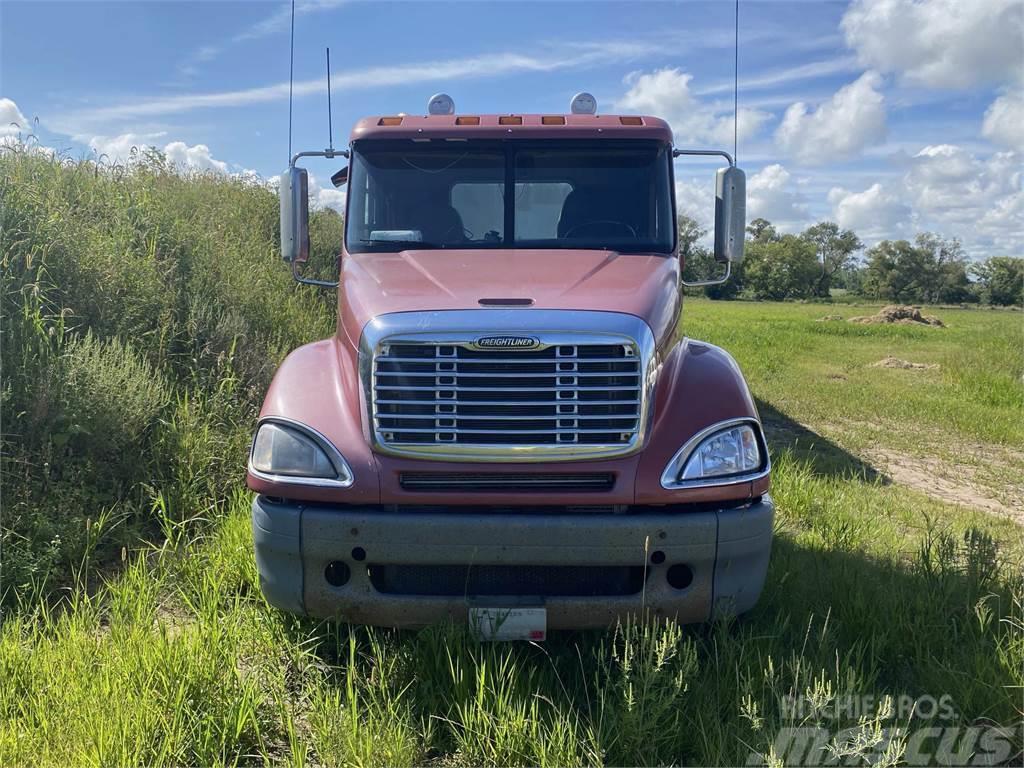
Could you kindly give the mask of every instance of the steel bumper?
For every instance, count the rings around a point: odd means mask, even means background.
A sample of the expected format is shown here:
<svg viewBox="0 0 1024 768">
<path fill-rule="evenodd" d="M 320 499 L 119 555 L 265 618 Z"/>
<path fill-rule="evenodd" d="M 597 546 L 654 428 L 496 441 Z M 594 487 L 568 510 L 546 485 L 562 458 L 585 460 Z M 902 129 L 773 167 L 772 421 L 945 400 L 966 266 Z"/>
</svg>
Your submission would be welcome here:
<svg viewBox="0 0 1024 768">
<path fill-rule="evenodd" d="M 448 619 L 464 622 L 471 605 L 540 605 L 546 607 L 549 629 L 608 626 L 621 617 L 646 611 L 685 623 L 702 622 L 721 615 L 744 613 L 755 604 L 763 588 L 771 548 L 774 508 L 768 495 L 742 508 L 613 515 L 492 514 L 457 510 L 442 513 L 390 512 L 371 507 L 314 505 L 274 500 L 259 496 L 253 502 L 253 524 L 256 558 L 262 590 L 270 604 L 290 612 L 371 625 L 417 627 Z M 394 565 L 615 566 L 648 566 L 643 589 L 637 594 L 600 596 L 488 597 L 383 593 L 372 585 L 369 569 L 375 565 Z M 689 567 L 693 579 L 683 588 L 672 587 L 667 580 L 668 569 L 677 563 Z M 327 577 L 329 564 L 341 562 L 348 566 L 346 583 L 332 587 Z"/>
</svg>

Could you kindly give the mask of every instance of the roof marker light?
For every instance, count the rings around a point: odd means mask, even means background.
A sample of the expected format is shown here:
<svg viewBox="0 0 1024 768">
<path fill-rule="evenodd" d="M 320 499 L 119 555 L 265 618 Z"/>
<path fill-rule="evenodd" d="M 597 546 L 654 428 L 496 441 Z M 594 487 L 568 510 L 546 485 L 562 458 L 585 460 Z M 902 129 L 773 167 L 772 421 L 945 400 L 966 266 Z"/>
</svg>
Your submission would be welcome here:
<svg viewBox="0 0 1024 768">
<path fill-rule="evenodd" d="M 455 111 L 455 107 L 453 99 L 447 94 L 443 93 L 437 93 L 431 97 L 428 103 L 428 113 L 431 115 L 452 115 Z"/>
<path fill-rule="evenodd" d="M 381 117 L 378 122 L 378 126 L 396 126 L 401 125 L 402 121 L 402 117 L 398 116 L 394 117 Z"/>
<path fill-rule="evenodd" d="M 523 121 L 522 116 L 508 115 L 503 116 L 499 116 L 499 125 L 522 125 Z"/>
<path fill-rule="evenodd" d="M 591 94 L 587 92 L 579 92 L 573 98 L 570 105 L 570 109 L 573 114 L 596 114 L 597 110 L 597 105 L 596 98 Z"/>
<path fill-rule="evenodd" d="M 565 117 L 560 115 L 554 116 L 542 116 L 541 121 L 543 125 L 565 125 L 566 123 Z"/>
<path fill-rule="evenodd" d="M 641 117 L 637 116 L 621 116 L 619 119 L 621 125 L 629 125 L 636 126 L 643 125 L 643 121 Z"/>
<path fill-rule="evenodd" d="M 479 116 L 458 116 L 455 121 L 456 125 L 480 125 L 480 120 Z"/>
</svg>

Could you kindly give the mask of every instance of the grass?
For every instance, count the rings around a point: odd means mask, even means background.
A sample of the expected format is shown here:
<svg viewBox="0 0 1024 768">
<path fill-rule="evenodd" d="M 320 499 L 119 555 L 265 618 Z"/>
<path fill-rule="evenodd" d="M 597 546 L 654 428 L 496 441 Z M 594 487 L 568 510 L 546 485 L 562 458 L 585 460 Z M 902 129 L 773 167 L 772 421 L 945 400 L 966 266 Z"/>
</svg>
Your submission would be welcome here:
<svg viewBox="0 0 1024 768">
<path fill-rule="evenodd" d="M 156 165 L 135 173 L 10 155 L 0 157 L 0 188 L 4 195 L 4 578 L 11 551 L 51 557 L 51 578 L 4 583 L 8 601 L 0 632 L 0 764 L 560 765 L 740 764 L 780 761 L 777 738 L 793 725 L 843 730 L 847 765 L 898 761 L 907 743 L 898 736 L 886 754 L 884 728 L 946 726 L 945 714 L 908 711 L 904 702 L 944 697 L 958 725 L 1012 725 L 1024 718 L 1024 546 L 1019 525 L 963 505 L 946 504 L 879 475 L 865 456 L 875 447 L 926 456 L 951 467 L 957 446 L 1012 462 L 1022 443 L 1020 313 L 941 310 L 948 329 L 885 328 L 814 322 L 832 309 L 814 305 L 687 302 L 683 322 L 686 334 L 720 344 L 735 353 L 772 428 L 777 533 L 766 589 L 756 609 L 740 621 L 697 628 L 641 622 L 602 632 L 556 633 L 546 644 L 480 644 L 456 626 L 401 633 L 295 618 L 269 608 L 260 595 L 253 563 L 248 504 L 237 470 L 266 376 L 288 347 L 329 332 L 330 312 L 319 295 L 294 287 L 273 254 L 273 197 L 240 183 L 208 177 L 184 179 Z M 107 412 L 111 388 L 131 389 L 129 420 L 104 442 L 105 461 L 125 470 L 107 474 L 73 424 L 92 432 L 119 420 Z M 889 354 L 942 366 L 934 371 L 892 371 L 867 365 Z M 32 538 L 42 530 L 76 544 L 56 550 Z M 62 471 L 42 475 L 35 464 L 46 454 Z M 66 381 L 83 382 L 78 401 L 62 395 Z M 47 414 L 32 409 L 40 391 L 51 393 Z M 259 308 L 277 302 L 281 316 L 262 318 Z M 966 753 L 985 761 L 986 749 L 970 742 Z M 328 220 L 316 242 L 333 238 Z M 24 382 L 52 381 L 46 391 Z M 1019 729 L 1011 747 L 1024 749 Z"/>
</svg>

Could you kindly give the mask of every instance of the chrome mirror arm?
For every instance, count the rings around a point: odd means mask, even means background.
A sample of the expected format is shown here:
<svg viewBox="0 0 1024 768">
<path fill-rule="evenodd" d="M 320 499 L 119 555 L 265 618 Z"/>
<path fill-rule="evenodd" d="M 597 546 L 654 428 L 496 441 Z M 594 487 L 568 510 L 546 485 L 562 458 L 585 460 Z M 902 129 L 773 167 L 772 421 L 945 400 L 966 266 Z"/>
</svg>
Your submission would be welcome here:
<svg viewBox="0 0 1024 768">
<path fill-rule="evenodd" d="M 725 283 L 729 278 L 731 274 L 731 262 L 726 262 L 726 270 L 724 276 L 719 278 L 689 282 L 682 278 L 680 281 L 683 286 L 693 288 L 719 285 Z"/>
</svg>

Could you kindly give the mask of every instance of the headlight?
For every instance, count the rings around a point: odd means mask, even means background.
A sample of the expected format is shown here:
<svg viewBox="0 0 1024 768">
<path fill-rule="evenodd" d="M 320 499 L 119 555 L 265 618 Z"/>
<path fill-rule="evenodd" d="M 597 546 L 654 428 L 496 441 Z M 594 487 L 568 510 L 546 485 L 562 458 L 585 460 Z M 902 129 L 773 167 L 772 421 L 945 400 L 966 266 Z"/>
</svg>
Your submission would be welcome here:
<svg viewBox="0 0 1024 768">
<path fill-rule="evenodd" d="M 266 421 L 259 425 L 253 444 L 250 460 L 250 470 L 269 479 L 303 484 L 349 486 L 353 480 L 351 470 L 343 458 L 326 439 L 310 430 L 273 421 Z"/>
<path fill-rule="evenodd" d="M 768 470 L 768 465 L 757 425 L 747 420 L 716 425 L 699 434 L 685 445 L 672 459 L 662 476 L 662 485 L 666 488 L 677 488 L 692 485 L 708 485 L 723 484 L 737 480 L 749 480 L 751 475 Z"/>
</svg>

